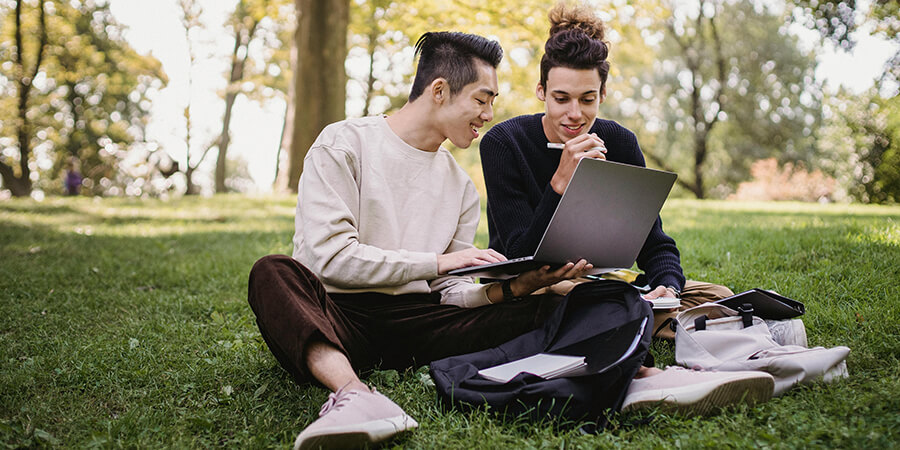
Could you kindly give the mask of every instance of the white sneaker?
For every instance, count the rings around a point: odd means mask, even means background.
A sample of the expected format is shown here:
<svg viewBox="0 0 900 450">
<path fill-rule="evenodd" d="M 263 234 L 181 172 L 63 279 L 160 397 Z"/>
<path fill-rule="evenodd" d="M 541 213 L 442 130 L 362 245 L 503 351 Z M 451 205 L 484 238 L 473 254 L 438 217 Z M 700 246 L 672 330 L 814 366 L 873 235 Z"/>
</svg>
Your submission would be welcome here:
<svg viewBox="0 0 900 450">
<path fill-rule="evenodd" d="M 357 390 L 346 391 L 342 388 L 331 394 L 319 413 L 320 417 L 300 433 L 295 440 L 294 449 L 341 448 L 357 448 L 385 440 L 401 432 L 417 427 L 418 423 L 409 416 L 397 405 L 389 399 L 376 391 L 369 392 Z"/>
<path fill-rule="evenodd" d="M 801 319 L 790 319 L 786 320 L 767 320 L 765 321 L 775 342 L 781 345 L 795 345 L 807 348 L 808 344 L 805 327 Z"/>
<path fill-rule="evenodd" d="M 724 407 L 743 402 L 751 404 L 768 400 L 772 397 L 774 389 L 774 378 L 767 373 L 756 371 L 743 371 L 727 372 L 690 370 L 679 367 L 669 367 L 662 373 L 632 380 L 623 403 L 622 411 L 632 411 L 656 406 L 663 410 L 678 412 L 691 415 L 706 415 L 717 411 Z"/>
</svg>

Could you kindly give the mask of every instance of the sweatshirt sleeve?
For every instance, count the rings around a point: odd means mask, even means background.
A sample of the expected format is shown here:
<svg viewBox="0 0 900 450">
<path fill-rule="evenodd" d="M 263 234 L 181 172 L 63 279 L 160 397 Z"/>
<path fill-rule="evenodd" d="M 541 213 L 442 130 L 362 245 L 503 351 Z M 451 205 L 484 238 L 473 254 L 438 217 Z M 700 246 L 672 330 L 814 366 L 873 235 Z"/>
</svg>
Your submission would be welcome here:
<svg viewBox="0 0 900 450">
<path fill-rule="evenodd" d="M 429 282 L 432 292 L 441 292 L 441 303 L 466 308 L 482 306 L 490 303 L 487 296 L 488 285 L 474 283 L 473 277 L 450 276 L 444 275 Z M 478 194 L 473 184 L 469 182 L 466 188 L 466 192 L 462 205 L 462 211 L 455 234 L 444 253 L 450 253 L 474 247 L 473 242 L 480 218 L 480 202 Z"/>
<path fill-rule="evenodd" d="M 437 256 L 433 253 L 383 249 L 361 243 L 359 237 L 359 162 L 351 152 L 314 144 L 306 157 L 300 182 L 294 240 L 294 257 L 303 262 L 327 284 L 341 288 L 362 288 L 403 285 L 415 280 L 434 279 L 437 275 Z"/>
<path fill-rule="evenodd" d="M 547 182 L 536 205 L 529 201 L 527 177 L 529 173 L 526 163 L 514 149 L 513 145 L 505 141 L 505 135 L 495 136 L 489 133 L 481 140 L 480 149 L 485 183 L 488 196 L 488 211 L 492 237 L 496 237 L 502 248 L 495 248 L 509 258 L 525 257 L 534 253 L 546 229 L 561 198 Z"/>
</svg>

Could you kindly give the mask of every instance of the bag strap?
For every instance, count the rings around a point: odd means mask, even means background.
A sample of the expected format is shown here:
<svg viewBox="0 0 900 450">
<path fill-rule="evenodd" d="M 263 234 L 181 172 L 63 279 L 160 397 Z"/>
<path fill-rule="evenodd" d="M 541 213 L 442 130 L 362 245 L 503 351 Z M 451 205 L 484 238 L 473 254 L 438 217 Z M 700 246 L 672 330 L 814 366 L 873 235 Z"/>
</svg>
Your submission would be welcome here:
<svg viewBox="0 0 900 450">
<path fill-rule="evenodd" d="M 753 317 L 754 309 L 752 304 L 748 303 L 743 303 L 737 310 L 741 317 L 743 326 L 745 328 L 751 327 L 753 324 Z"/>
<path fill-rule="evenodd" d="M 711 302 L 707 303 L 703 303 L 683 311 L 679 312 L 675 318 L 675 322 L 684 326 L 693 323 L 695 319 L 701 316 L 705 316 L 715 318 L 733 316 L 737 316 L 738 312 L 721 304 Z"/>
<path fill-rule="evenodd" d="M 674 317 L 669 317 L 664 320 L 654 332 L 652 337 L 657 337 L 660 332 L 665 328 L 668 327 L 672 332 L 676 332 L 676 325 Z"/>
<path fill-rule="evenodd" d="M 695 331 L 702 331 L 706 329 L 706 323 L 708 319 L 708 315 L 705 315 L 695 318 L 694 323 L 694 327 Z"/>
</svg>

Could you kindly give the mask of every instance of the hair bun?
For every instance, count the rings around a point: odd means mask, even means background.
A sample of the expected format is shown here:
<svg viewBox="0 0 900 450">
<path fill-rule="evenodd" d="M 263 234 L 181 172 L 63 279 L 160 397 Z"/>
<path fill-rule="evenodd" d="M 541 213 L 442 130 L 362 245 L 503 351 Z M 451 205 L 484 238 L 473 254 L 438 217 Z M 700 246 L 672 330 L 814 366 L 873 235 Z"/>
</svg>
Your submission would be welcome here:
<svg viewBox="0 0 900 450">
<path fill-rule="evenodd" d="M 559 3 L 547 14 L 551 24 L 549 35 L 552 36 L 560 32 L 570 30 L 579 30 L 583 32 L 593 39 L 603 41 L 605 29 L 603 21 L 596 16 L 586 5 L 580 5 L 571 7 L 567 7 L 564 3 Z"/>
</svg>

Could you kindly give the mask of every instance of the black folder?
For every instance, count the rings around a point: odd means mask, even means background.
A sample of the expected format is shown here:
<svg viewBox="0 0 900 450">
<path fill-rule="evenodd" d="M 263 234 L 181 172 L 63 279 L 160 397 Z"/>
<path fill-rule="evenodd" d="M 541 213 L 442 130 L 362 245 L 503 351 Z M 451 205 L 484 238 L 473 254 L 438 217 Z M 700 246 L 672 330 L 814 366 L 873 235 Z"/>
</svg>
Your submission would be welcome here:
<svg viewBox="0 0 900 450">
<path fill-rule="evenodd" d="M 748 303 L 752 305 L 754 310 L 754 315 L 764 319 L 780 320 L 793 318 L 805 314 L 805 307 L 801 302 L 785 297 L 773 292 L 757 288 L 750 290 L 716 301 L 716 303 L 722 304 L 732 309 L 736 310 L 744 304 Z"/>
</svg>

